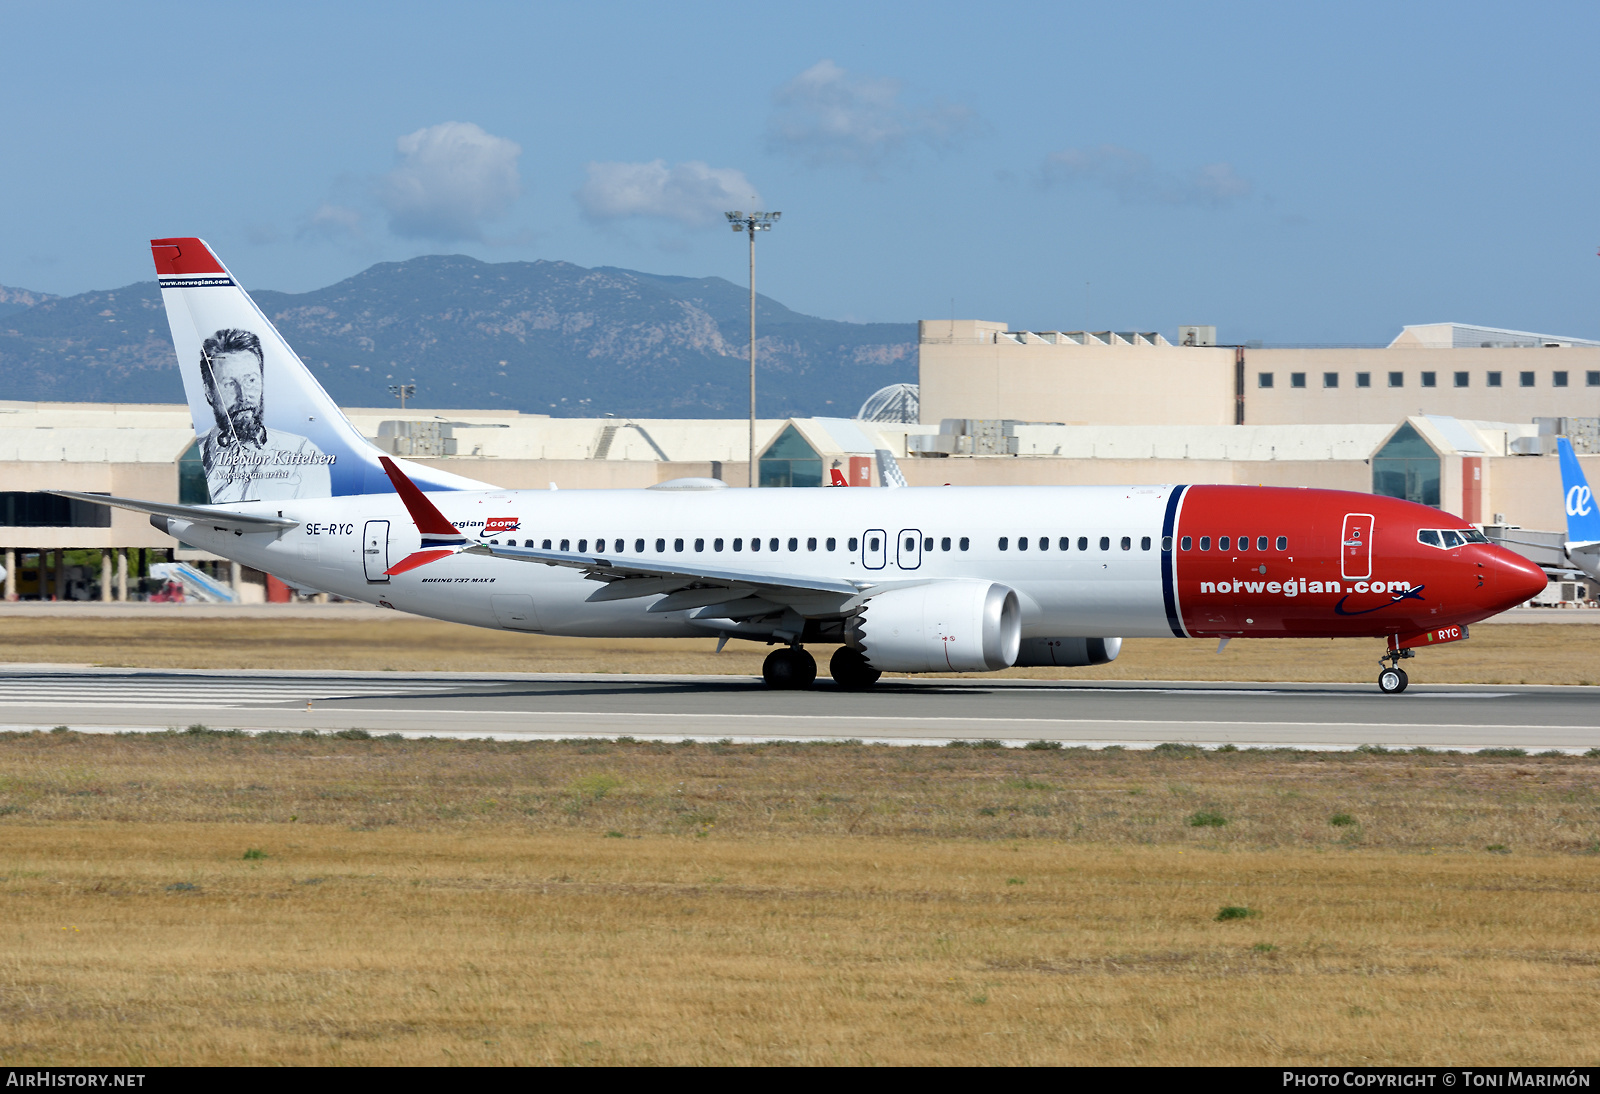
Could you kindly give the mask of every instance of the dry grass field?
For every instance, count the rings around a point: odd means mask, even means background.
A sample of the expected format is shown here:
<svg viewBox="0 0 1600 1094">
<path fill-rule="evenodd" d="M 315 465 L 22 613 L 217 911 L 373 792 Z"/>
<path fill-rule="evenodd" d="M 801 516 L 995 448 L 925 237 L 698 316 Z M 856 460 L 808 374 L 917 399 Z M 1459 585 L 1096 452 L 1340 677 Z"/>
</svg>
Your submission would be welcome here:
<svg viewBox="0 0 1600 1094">
<path fill-rule="evenodd" d="M 1600 759 L 1376 753 L 1022 750 L 712 743 L 413 741 L 182 734 L 112 737 L 60 733 L 0 736 L 0 1055 L 7 1064 L 351 1063 L 1590 1064 L 1600 1055 Z"/>
<path fill-rule="evenodd" d="M 336 669 L 416 671 L 646 672 L 758 675 L 767 647 L 736 641 L 717 655 L 714 640 L 603 640 L 559 638 L 494 631 L 398 615 L 380 620 L 348 621 L 300 617 L 274 620 L 0 617 L 0 662 L 59 662 L 132 667 L 214 669 Z M 1367 682 L 1375 678 L 1382 640 L 1234 640 L 1220 656 L 1212 640 L 1130 639 L 1116 663 L 1086 670 L 1018 669 L 999 675 L 1050 678 Z M 1470 640 L 1421 652 L 1408 666 L 1416 682 L 1600 684 L 1600 626 L 1502 624 L 1474 627 Z M 832 649 L 816 648 L 819 664 L 824 667 Z"/>
</svg>

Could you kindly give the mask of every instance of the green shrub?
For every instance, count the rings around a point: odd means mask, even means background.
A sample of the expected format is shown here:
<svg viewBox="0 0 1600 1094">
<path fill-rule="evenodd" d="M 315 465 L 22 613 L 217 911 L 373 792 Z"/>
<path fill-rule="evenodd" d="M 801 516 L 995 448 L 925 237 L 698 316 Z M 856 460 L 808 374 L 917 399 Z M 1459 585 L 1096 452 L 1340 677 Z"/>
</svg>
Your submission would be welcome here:
<svg viewBox="0 0 1600 1094">
<path fill-rule="evenodd" d="M 1201 750 L 1197 745 L 1174 742 L 1164 742 L 1153 747 L 1153 752 L 1161 754 L 1188 756 L 1200 754 Z"/>
<path fill-rule="evenodd" d="M 1237 746 L 1230 743 L 1226 743 L 1216 748 L 1215 751 L 1219 753 L 1232 753 L 1240 751 Z"/>
<path fill-rule="evenodd" d="M 1527 750 L 1516 747 L 1493 747 L 1480 749 L 1475 753 L 1481 757 L 1515 758 L 1528 756 Z"/>
<path fill-rule="evenodd" d="M 393 742 L 402 742 L 406 739 L 400 732 L 392 732 L 391 733 L 385 734 L 382 739 Z"/>
<path fill-rule="evenodd" d="M 1219 812 L 1202 810 L 1193 814 L 1188 819 L 1188 824 L 1193 827 L 1224 827 L 1228 822 L 1227 818 Z"/>
<path fill-rule="evenodd" d="M 1254 945 L 1251 950 L 1260 953 L 1269 953 L 1275 951 L 1277 947 L 1272 943 L 1261 942 Z"/>
<path fill-rule="evenodd" d="M 269 857 L 265 851 L 257 848 L 251 848 L 246 850 L 242 856 L 243 860 L 262 860 Z"/>
<path fill-rule="evenodd" d="M 1008 877 L 1006 881 L 1006 885 L 1022 885 L 1026 884 L 1025 879 L 1018 877 Z"/>
<path fill-rule="evenodd" d="M 1058 741 L 1038 740 L 1027 742 L 1024 748 L 1028 750 L 1058 750 L 1063 747 L 1062 742 Z"/>
<path fill-rule="evenodd" d="M 1343 827 L 1352 826 L 1357 823 L 1354 817 L 1347 813 L 1336 813 L 1330 817 L 1329 824 L 1336 827 Z"/>
<path fill-rule="evenodd" d="M 624 833 L 616 830 L 608 830 L 605 834 L 605 838 L 625 838 Z"/>
<path fill-rule="evenodd" d="M 1003 743 L 999 740 L 995 739 L 984 739 L 975 743 L 973 747 L 981 749 L 999 749 L 1004 747 Z"/>
<path fill-rule="evenodd" d="M 1374 745 L 1364 744 L 1357 747 L 1356 752 L 1361 753 L 1377 755 L 1387 755 L 1391 753 L 1391 750 L 1381 745 Z"/>
<path fill-rule="evenodd" d="M 1600 748 L 1591 748 L 1584 753 L 1585 757 L 1592 758 L 1600 758 Z"/>
<path fill-rule="evenodd" d="M 1558 749 L 1550 749 L 1534 754 L 1539 757 L 1554 758 L 1564 758 L 1566 754 L 1562 751 Z"/>
<path fill-rule="evenodd" d="M 358 728 L 352 728 L 335 732 L 333 736 L 337 738 L 349 740 L 366 740 L 371 739 L 371 732 Z"/>
<path fill-rule="evenodd" d="M 197 891 L 199 887 L 197 885 L 187 882 L 176 882 L 165 887 L 166 891 L 177 892 L 188 892 Z"/>
<path fill-rule="evenodd" d="M 1222 906 L 1215 917 L 1215 921 L 1221 922 L 1225 921 L 1260 917 L 1262 913 L 1258 910 L 1243 906 Z"/>
<path fill-rule="evenodd" d="M 971 747 L 968 741 L 956 739 L 950 741 L 943 747 L 955 749 L 962 749 Z M 1597 754 L 1600 754 L 1600 750 L 1597 750 Z"/>
<path fill-rule="evenodd" d="M 1485 847 L 1485 852 L 1500 854 L 1510 854 L 1510 848 L 1503 844 L 1493 844 Z"/>
<path fill-rule="evenodd" d="M 70 727 L 65 725 L 56 725 L 50 732 L 53 734 L 64 734 L 70 732 Z"/>
<path fill-rule="evenodd" d="M 592 774 L 575 779 L 571 785 L 571 790 L 578 795 L 598 802 L 621 785 L 621 780 L 610 774 Z"/>
</svg>

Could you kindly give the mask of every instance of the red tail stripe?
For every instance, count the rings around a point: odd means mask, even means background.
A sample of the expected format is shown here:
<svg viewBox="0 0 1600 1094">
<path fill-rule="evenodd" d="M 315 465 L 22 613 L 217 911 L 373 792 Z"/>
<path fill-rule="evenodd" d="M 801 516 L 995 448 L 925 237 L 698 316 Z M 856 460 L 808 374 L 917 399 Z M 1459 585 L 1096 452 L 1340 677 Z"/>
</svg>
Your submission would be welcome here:
<svg viewBox="0 0 1600 1094">
<path fill-rule="evenodd" d="M 460 532 L 425 496 L 419 488 L 408 479 L 388 457 L 380 456 L 380 462 L 421 533 L 431 535 L 459 536 Z"/>
<path fill-rule="evenodd" d="M 189 237 L 150 240 L 158 275 L 221 274 L 226 272 L 223 266 L 211 253 L 201 239 Z"/>
</svg>

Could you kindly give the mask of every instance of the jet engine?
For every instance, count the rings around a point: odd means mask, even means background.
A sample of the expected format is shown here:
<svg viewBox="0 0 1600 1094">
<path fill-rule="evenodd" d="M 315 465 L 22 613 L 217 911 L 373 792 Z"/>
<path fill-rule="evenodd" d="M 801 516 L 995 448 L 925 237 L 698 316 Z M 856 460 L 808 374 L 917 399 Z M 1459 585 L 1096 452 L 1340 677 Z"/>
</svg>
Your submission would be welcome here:
<svg viewBox="0 0 1600 1094">
<path fill-rule="evenodd" d="M 1022 641 L 1015 665 L 1019 667 L 1057 666 L 1062 667 L 1082 667 L 1105 664 L 1117 659 L 1122 641 L 1120 637 L 1098 638 L 1068 637 L 1064 638 L 1030 638 Z"/>
<path fill-rule="evenodd" d="M 994 671 L 1011 666 L 1017 658 L 1020 640 L 1020 607 L 1016 593 L 1005 585 L 979 580 L 948 580 L 889 590 L 872 597 L 846 625 L 846 645 L 861 652 L 874 670 L 902 672 L 961 672 Z"/>
</svg>

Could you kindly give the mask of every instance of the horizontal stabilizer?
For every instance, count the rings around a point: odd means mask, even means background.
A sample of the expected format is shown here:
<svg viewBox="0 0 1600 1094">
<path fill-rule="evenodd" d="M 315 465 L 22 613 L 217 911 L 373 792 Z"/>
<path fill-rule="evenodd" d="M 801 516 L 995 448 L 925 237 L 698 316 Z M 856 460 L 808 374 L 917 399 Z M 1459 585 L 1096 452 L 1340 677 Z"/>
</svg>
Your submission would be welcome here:
<svg viewBox="0 0 1600 1094">
<path fill-rule="evenodd" d="M 300 522 L 287 518 L 236 513 L 213 508 L 115 497 L 107 495 L 60 490 L 48 490 L 44 492 L 81 501 L 112 506 L 151 515 L 173 518 L 230 530 L 261 532 L 281 530 L 297 526 Z"/>
</svg>

